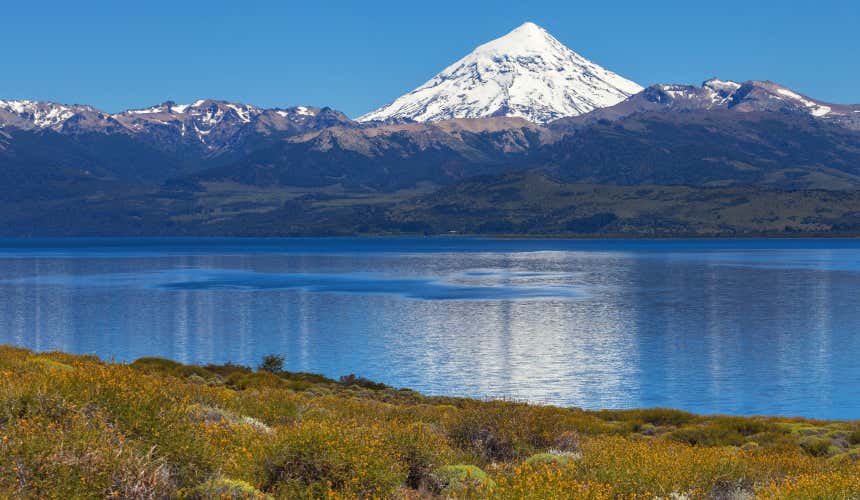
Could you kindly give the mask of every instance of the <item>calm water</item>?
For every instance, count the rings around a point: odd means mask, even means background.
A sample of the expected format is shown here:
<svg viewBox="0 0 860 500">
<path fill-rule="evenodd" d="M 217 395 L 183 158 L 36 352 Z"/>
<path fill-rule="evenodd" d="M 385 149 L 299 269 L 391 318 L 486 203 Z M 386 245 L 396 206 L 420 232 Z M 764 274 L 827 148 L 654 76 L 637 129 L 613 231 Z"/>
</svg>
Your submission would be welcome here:
<svg viewBox="0 0 860 500">
<path fill-rule="evenodd" d="M 85 240 L 0 240 L 0 342 L 37 349 L 89 353 L 124 361 L 143 356 L 162 356 L 190 363 L 230 361 L 255 365 L 265 353 L 283 353 L 290 370 L 318 372 L 334 377 L 349 373 L 434 394 L 513 398 L 590 408 L 673 407 L 706 413 L 803 415 L 824 418 L 860 419 L 860 241 L 835 240 L 743 241 L 502 241 L 471 239 L 300 239 L 296 240 L 91 239 Z"/>
</svg>

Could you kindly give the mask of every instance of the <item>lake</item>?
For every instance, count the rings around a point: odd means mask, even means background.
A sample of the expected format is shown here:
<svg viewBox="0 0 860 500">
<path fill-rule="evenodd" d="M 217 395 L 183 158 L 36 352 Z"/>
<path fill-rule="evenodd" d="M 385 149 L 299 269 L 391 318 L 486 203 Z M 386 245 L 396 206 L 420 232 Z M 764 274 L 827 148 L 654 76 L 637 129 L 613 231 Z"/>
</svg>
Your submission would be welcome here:
<svg viewBox="0 0 860 500">
<path fill-rule="evenodd" d="M 431 394 L 517 399 L 585 408 L 673 407 L 702 413 L 797 415 L 820 418 L 860 419 L 860 240 L 716 240 L 670 241 L 505 240 L 456 238 L 276 239 L 151 239 L 0 240 L 0 342 L 44 351 L 60 350 L 127 362 L 141 356 L 161 356 L 187 363 L 232 362 L 254 365 L 267 353 L 282 354 L 288 370 L 316 372 L 335 377 L 349 373 Z"/>
</svg>

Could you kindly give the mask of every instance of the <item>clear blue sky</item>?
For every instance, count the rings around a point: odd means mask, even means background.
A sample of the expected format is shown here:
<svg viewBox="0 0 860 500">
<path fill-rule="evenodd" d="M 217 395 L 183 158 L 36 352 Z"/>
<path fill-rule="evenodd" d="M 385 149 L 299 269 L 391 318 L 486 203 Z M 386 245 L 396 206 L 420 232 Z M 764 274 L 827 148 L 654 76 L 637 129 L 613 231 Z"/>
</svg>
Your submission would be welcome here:
<svg viewBox="0 0 860 500">
<path fill-rule="evenodd" d="M 714 2 L 678 1 L 643 2 L 638 0 L 521 2 L 509 6 L 497 1 L 439 0 L 423 2 L 383 1 L 262 2 L 174 0 L 48 1 L 24 0 L 5 3 L 0 12 L 0 98 L 25 98 L 92 104 L 109 111 L 148 106 L 168 99 L 183 103 L 206 96 L 267 106 L 327 105 L 355 116 L 383 104 L 416 87 L 479 44 L 502 35 L 527 20 L 537 23 L 580 54 L 641 84 L 662 83 L 698 83 L 712 76 L 735 80 L 770 79 L 817 98 L 841 103 L 860 103 L 860 0 Z"/>
</svg>

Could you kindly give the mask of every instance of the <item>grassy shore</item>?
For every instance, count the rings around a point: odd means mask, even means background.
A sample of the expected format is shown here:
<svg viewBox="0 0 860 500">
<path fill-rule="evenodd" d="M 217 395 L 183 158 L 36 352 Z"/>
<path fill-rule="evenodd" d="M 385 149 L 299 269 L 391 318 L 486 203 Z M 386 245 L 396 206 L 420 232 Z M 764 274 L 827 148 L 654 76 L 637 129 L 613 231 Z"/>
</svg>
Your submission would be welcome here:
<svg viewBox="0 0 860 500">
<path fill-rule="evenodd" d="M 397 390 L 353 376 L 337 382 L 317 375 L 279 371 L 276 359 L 265 371 L 236 366 L 188 366 L 152 357 L 129 364 L 107 363 L 93 357 L 59 353 L 41 354 L 10 347 L 0 347 L 0 496 L 20 498 L 447 498 L 822 498 L 860 498 L 860 423 L 761 417 L 698 416 L 675 410 L 586 411 L 517 403 L 425 396 L 409 390 Z"/>
</svg>

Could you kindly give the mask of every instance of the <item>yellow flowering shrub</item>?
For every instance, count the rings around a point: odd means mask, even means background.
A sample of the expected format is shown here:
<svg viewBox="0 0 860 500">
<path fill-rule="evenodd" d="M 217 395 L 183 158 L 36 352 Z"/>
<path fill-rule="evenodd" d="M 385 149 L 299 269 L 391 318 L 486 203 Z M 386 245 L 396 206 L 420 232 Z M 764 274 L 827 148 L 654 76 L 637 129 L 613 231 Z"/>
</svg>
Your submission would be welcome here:
<svg viewBox="0 0 860 500">
<path fill-rule="evenodd" d="M 239 366 L 190 366 L 150 357 L 131 364 L 107 363 L 93 357 L 31 351 L 0 346 L 0 498 L 453 498 L 545 499 L 562 498 L 604 499 L 709 498 L 732 495 L 796 499 L 860 499 L 860 427 L 858 423 L 758 417 L 699 416 L 674 410 L 587 411 L 510 402 L 423 396 L 412 391 L 394 389 L 355 377 L 339 382 L 313 374 L 259 372 Z"/>
</svg>

